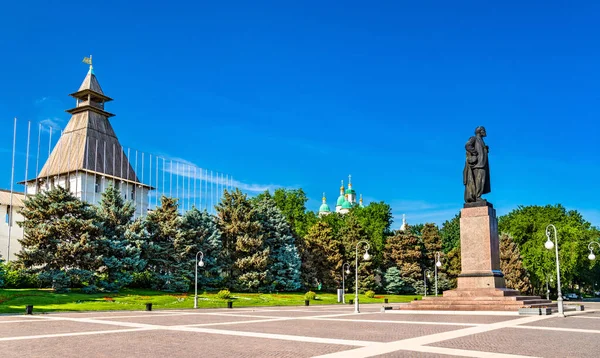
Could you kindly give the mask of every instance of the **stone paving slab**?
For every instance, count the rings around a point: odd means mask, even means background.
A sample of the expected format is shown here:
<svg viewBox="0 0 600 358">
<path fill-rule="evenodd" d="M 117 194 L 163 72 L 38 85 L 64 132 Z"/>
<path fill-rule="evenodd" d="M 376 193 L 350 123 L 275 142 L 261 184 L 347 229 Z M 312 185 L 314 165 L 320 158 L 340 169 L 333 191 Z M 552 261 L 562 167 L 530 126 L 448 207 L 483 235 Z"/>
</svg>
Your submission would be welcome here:
<svg viewBox="0 0 600 358">
<path fill-rule="evenodd" d="M 574 329 L 578 329 L 595 330 L 600 331 L 600 317 L 596 316 L 595 318 L 581 318 L 581 316 L 559 317 L 558 316 L 549 319 L 526 324 L 523 326 L 542 327 L 563 328 Z M 599 354 L 600 357 L 600 351 Z"/>
<path fill-rule="evenodd" d="M 107 320 L 119 322 L 124 322 L 171 326 L 178 325 L 185 325 L 208 324 L 245 321 L 249 321 L 265 319 L 270 319 L 267 315 L 265 318 L 255 317 L 248 317 L 228 315 L 198 314 L 180 314 L 178 315 L 163 315 L 128 317 L 110 317 L 100 318 L 100 320 Z"/>
<path fill-rule="evenodd" d="M 374 358 L 402 358 L 406 357 L 415 358 L 461 358 L 465 356 L 461 356 L 451 355 L 420 352 L 410 351 L 398 351 L 390 353 L 381 355 L 371 356 Z"/>
<path fill-rule="evenodd" d="M 265 316 L 269 316 L 274 318 L 281 317 L 307 317 L 325 315 L 337 315 L 350 314 L 354 311 L 343 312 L 345 311 L 323 311 L 325 310 L 317 311 L 285 311 L 262 311 L 250 312 L 238 313 L 241 314 L 256 315 Z"/>
<path fill-rule="evenodd" d="M 248 324 L 242 324 L 227 326 L 211 326 L 212 329 L 218 329 L 267 333 L 291 335 L 326 338 L 343 339 L 378 342 L 386 342 L 415 337 L 422 335 L 444 332 L 464 328 L 466 326 L 446 326 L 420 325 L 416 324 L 408 326 L 404 326 L 396 324 L 356 322 L 348 323 L 336 321 L 317 320 L 313 321 L 309 320 L 294 320 L 292 321 L 276 321 Z"/>
<path fill-rule="evenodd" d="M 25 315 L 18 315 L 4 316 L 0 315 L 0 323 L 7 322 L 15 321 L 28 320 L 32 318 Z"/>
<path fill-rule="evenodd" d="M 437 347 L 501 353 L 525 355 L 550 358 L 559 357 L 598 358 L 600 350 L 600 335 L 592 333 L 578 333 L 528 329 L 510 328 L 504 328 L 488 332 L 440 342 L 430 345 Z"/>
<path fill-rule="evenodd" d="M 147 316 L 158 315 L 175 314 L 178 312 L 166 310 L 156 311 L 134 311 L 122 310 L 120 311 L 102 311 L 80 312 L 61 312 L 43 313 L 42 316 L 51 317 L 83 318 L 109 317 L 118 316 Z"/>
<path fill-rule="evenodd" d="M 503 322 L 520 318 L 517 316 L 485 316 L 477 315 L 479 316 L 443 315 L 417 314 L 403 314 L 387 313 L 362 314 L 353 316 L 343 316 L 338 318 L 343 319 L 362 319 L 377 320 L 400 321 L 431 322 L 463 323 L 480 324 L 486 324 L 499 322 Z"/>
<path fill-rule="evenodd" d="M 19 322 L 3 324 L 0 324 L 0 338 L 27 336 L 63 333 L 86 332 L 94 331 L 111 330 L 122 328 L 126 329 L 131 327 L 121 327 L 113 325 L 109 325 L 68 321 L 54 320 L 43 320 L 32 318 L 31 317 L 30 322 Z"/>
<path fill-rule="evenodd" d="M 115 333 L 91 336 L 63 337 L 37 340 L 33 342 L 12 341 L 0 342 L 0 349 L 3 358 L 53 357 L 70 358 L 79 358 L 83 356 L 96 357 L 142 357 L 146 358 L 185 357 L 286 357 L 294 358 L 309 357 L 321 354 L 332 353 L 354 348 L 350 346 L 273 340 L 260 338 L 227 336 L 223 335 L 210 335 L 199 333 L 164 331 L 142 331 L 138 332 Z"/>
</svg>

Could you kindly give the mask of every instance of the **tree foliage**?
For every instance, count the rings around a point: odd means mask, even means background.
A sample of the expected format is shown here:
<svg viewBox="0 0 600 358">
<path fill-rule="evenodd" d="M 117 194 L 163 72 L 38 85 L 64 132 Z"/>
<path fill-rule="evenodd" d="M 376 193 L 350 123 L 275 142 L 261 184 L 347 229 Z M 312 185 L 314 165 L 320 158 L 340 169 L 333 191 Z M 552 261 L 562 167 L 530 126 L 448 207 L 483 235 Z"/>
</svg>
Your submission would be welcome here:
<svg viewBox="0 0 600 358">
<path fill-rule="evenodd" d="M 145 244 L 143 250 L 143 257 L 147 263 L 147 268 L 153 275 L 153 284 L 151 288 L 169 292 L 188 292 L 190 281 L 185 272 L 185 263 L 178 254 L 175 242 L 180 234 L 182 220 L 178 212 L 178 208 L 177 199 L 162 196 L 161 205 L 147 215 L 144 221 L 145 231 L 147 235 Z"/>
<path fill-rule="evenodd" d="M 440 230 L 440 234 L 442 241 L 442 249 L 444 253 L 448 253 L 457 247 L 460 247 L 460 211 L 455 217 L 450 220 L 446 220 L 443 224 Z"/>
<path fill-rule="evenodd" d="M 408 287 L 412 287 L 415 291 L 421 280 L 423 272 L 421 267 L 422 249 L 419 239 L 408 229 L 404 231 L 399 230 L 387 240 L 384 256 L 388 267 L 397 267 L 400 271 L 403 278 Z"/>
<path fill-rule="evenodd" d="M 334 234 L 332 229 L 326 221 L 319 221 L 311 227 L 305 239 L 303 256 L 303 267 L 310 276 L 302 278 L 308 288 L 321 285 L 328 289 L 335 289 L 341 281 L 341 272 L 344 255 L 344 248 L 340 239 Z M 304 260 L 307 260 L 306 264 Z"/>
<path fill-rule="evenodd" d="M 57 291 L 65 291 L 74 286 L 80 285 L 92 291 L 96 289 L 94 273 L 100 264 L 97 245 L 98 227 L 96 226 L 94 210 L 87 204 L 74 197 L 72 193 L 60 187 L 28 197 L 20 214 L 26 219 L 18 224 L 24 229 L 24 238 L 19 240 L 23 250 L 16 255 L 24 267 L 40 274 L 40 279 L 49 284 Z"/>
<path fill-rule="evenodd" d="M 504 216 L 500 217 L 499 224 L 500 231 L 510 235 L 520 250 L 524 268 L 529 272 L 532 283 L 537 292 L 545 291 L 545 279 L 549 274 L 556 273 L 555 256 L 555 249 L 548 250 L 543 246 L 547 239 L 546 228 L 549 224 L 555 225 L 558 234 L 559 256 L 562 281 L 572 289 L 575 284 L 580 284 L 586 279 L 584 273 L 589 272 L 592 265 L 587 258 L 588 253 L 587 244 L 598 236 L 598 230 L 585 220 L 579 212 L 573 210 L 567 211 L 562 205 L 535 206 L 521 206 Z M 551 228 L 551 240 L 554 241 L 554 232 Z"/>
<path fill-rule="evenodd" d="M 258 214 L 262 225 L 265 244 L 270 250 L 268 263 L 269 273 L 268 281 L 271 282 L 271 286 L 272 290 L 291 291 L 298 290 L 301 286 L 301 262 L 293 233 L 291 228 L 285 217 L 272 198 L 264 197 L 257 205 Z"/>
<path fill-rule="evenodd" d="M 135 210 L 132 202 L 124 200 L 120 193 L 114 186 L 110 185 L 102 194 L 101 200 L 96 208 L 96 216 L 99 229 L 99 236 L 96 254 L 100 255 L 101 263 L 98 270 L 101 274 L 97 285 L 105 291 L 114 292 L 132 283 L 132 273 L 138 271 L 145 265 L 145 261 L 141 259 L 141 251 L 135 242 L 130 242 L 125 234 L 132 220 Z"/>
<path fill-rule="evenodd" d="M 198 287 L 205 289 L 216 289 L 220 287 L 222 281 L 221 274 L 225 268 L 223 266 L 221 233 L 217 227 L 214 217 L 208 214 L 206 210 L 201 211 L 194 207 L 185 213 L 182 219 L 181 226 L 181 230 L 174 243 L 178 258 L 182 265 L 183 274 L 192 282 L 195 280 L 196 266 L 196 259 L 202 258 L 204 265 L 202 268 L 198 267 Z"/>
<path fill-rule="evenodd" d="M 232 192 L 225 191 L 221 202 L 217 205 L 218 225 L 219 229 L 222 234 L 223 248 L 223 257 L 231 263 L 226 283 L 232 288 L 244 291 L 257 291 L 267 286 L 268 268 L 267 268 L 270 249 L 265 245 L 262 225 L 256 209 L 245 194 L 238 189 Z"/>
<path fill-rule="evenodd" d="M 375 270 L 376 266 L 372 259 L 378 255 L 377 245 L 371 242 L 368 235 L 359 222 L 359 219 L 353 216 L 349 216 L 340 231 L 339 236 L 341 238 L 343 250 L 341 252 L 345 258 L 345 262 L 354 263 L 353 267 L 356 267 L 356 260 L 358 260 L 358 285 L 361 292 L 377 289 L 377 282 L 375 276 Z M 341 273 L 343 262 L 338 260 L 335 267 L 336 279 L 339 286 L 341 282 Z M 368 260 L 364 260 L 364 254 L 368 251 L 371 258 Z M 349 286 L 354 284 L 354 278 L 349 278 L 348 282 Z M 366 250 L 367 246 L 365 243 L 369 245 L 369 250 Z M 359 246 L 359 242 L 363 242 Z"/>
<path fill-rule="evenodd" d="M 512 238 L 507 234 L 502 234 L 500 237 L 500 262 L 501 270 L 504 275 L 506 287 L 520 291 L 522 293 L 531 293 L 532 289 L 527 270 L 523 266 L 518 246 L 514 242 Z"/>
</svg>

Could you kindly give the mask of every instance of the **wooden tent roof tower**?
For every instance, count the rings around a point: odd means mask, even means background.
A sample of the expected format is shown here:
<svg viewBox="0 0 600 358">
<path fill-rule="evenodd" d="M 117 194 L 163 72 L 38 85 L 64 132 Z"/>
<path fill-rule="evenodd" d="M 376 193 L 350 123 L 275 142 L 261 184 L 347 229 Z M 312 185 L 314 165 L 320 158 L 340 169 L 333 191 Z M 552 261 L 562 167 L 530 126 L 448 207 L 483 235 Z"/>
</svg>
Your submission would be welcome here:
<svg viewBox="0 0 600 358">
<path fill-rule="evenodd" d="M 90 68 L 78 91 L 69 95 L 76 99 L 76 107 L 65 111 L 72 115 L 60 138 L 38 176 L 37 180 L 43 180 L 47 177 L 51 177 L 73 173 L 77 171 L 101 175 L 114 179 L 138 184 L 151 189 L 151 187 L 140 182 L 129 161 L 109 121 L 114 115 L 104 110 L 104 105 L 113 99 L 105 95 L 95 75 L 93 68 L 90 63 Z"/>
</svg>

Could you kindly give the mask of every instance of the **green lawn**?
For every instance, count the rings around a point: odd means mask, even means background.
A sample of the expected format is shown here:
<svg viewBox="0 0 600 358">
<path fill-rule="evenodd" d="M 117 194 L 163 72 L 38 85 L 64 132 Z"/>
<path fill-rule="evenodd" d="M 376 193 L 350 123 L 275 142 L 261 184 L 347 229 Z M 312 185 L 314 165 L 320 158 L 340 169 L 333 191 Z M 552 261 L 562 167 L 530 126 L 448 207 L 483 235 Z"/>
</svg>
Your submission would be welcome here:
<svg viewBox="0 0 600 358">
<path fill-rule="evenodd" d="M 0 313 L 25 313 L 25 305 L 34 305 L 34 312 L 81 311 L 124 310 L 145 310 L 145 303 L 153 303 L 153 309 L 172 309 L 193 308 L 194 298 L 194 293 L 180 294 L 172 294 L 155 291 L 134 289 L 124 290 L 117 294 L 86 294 L 75 291 L 63 294 L 44 289 L 0 289 Z M 232 293 L 233 307 L 264 306 L 283 306 L 304 305 L 304 293 L 288 293 L 270 294 L 248 293 Z M 421 296 L 407 295 L 377 295 L 373 298 L 368 298 L 363 295 L 359 295 L 360 303 L 384 303 L 384 298 L 388 298 L 389 303 L 406 302 L 421 298 Z M 227 306 L 226 300 L 218 299 L 214 293 L 201 293 L 199 297 L 198 307 L 203 308 L 223 308 Z M 310 301 L 310 305 L 337 304 L 337 295 L 330 293 L 317 293 L 317 299 Z M 346 294 L 346 302 L 354 298 L 354 294 Z"/>
</svg>

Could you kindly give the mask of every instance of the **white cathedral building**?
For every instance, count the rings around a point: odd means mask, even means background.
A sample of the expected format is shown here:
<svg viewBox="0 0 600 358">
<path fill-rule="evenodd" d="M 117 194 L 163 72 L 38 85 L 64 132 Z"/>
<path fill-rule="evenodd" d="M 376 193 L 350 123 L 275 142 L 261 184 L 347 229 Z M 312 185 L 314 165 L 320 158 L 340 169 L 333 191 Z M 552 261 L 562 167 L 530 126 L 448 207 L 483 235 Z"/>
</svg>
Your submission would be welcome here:
<svg viewBox="0 0 600 358">
<path fill-rule="evenodd" d="M 348 187 L 347 190 L 344 186 L 344 180 L 341 181 L 340 194 L 338 198 L 336 203 L 335 212 L 342 214 L 347 214 L 351 208 L 356 207 L 364 207 L 361 193 L 360 198 L 357 204 L 356 197 L 356 191 L 352 187 L 351 175 L 349 175 Z M 332 212 L 326 202 L 326 197 L 324 192 L 323 194 L 322 203 L 320 207 L 318 215 L 322 216 L 330 214 Z"/>
<path fill-rule="evenodd" d="M 155 189 L 141 182 L 132 167 L 110 123 L 109 118 L 115 116 L 105 110 L 105 104 L 113 99 L 104 94 L 90 62 L 90 68 L 78 91 L 70 94 L 77 101 L 75 107 L 66 111 L 71 114 L 71 118 L 43 167 L 36 177 L 19 183 L 25 185 L 27 195 L 33 195 L 60 186 L 68 189 L 78 198 L 91 204 L 96 204 L 100 201 L 102 192 L 111 184 L 120 190 L 124 199 L 133 201 L 136 208 L 135 216 L 139 217 L 147 212 L 149 207 L 149 191 Z M 14 260 L 21 248 L 18 240 L 23 237 L 23 231 L 16 223 L 24 219 L 19 213 L 25 197 L 22 193 L 12 193 L 0 190 L 0 214 L 3 220 L 0 221 L 0 255 L 5 259 Z"/>
</svg>

